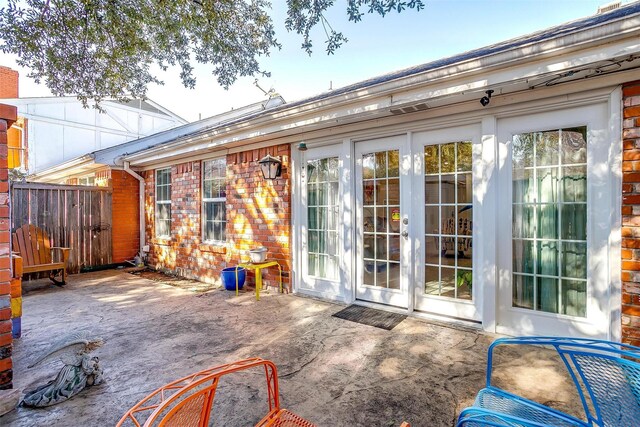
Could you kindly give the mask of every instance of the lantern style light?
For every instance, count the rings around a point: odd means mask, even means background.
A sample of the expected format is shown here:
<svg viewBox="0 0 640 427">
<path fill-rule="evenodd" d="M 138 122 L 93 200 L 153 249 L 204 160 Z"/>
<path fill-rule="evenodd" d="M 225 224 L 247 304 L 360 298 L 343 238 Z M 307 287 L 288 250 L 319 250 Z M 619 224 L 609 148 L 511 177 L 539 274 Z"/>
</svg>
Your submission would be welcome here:
<svg viewBox="0 0 640 427">
<path fill-rule="evenodd" d="M 282 163 L 280 159 L 272 156 L 268 154 L 264 157 L 258 162 L 261 168 L 264 179 L 268 180 L 272 180 L 280 176 L 281 174 Z"/>
</svg>

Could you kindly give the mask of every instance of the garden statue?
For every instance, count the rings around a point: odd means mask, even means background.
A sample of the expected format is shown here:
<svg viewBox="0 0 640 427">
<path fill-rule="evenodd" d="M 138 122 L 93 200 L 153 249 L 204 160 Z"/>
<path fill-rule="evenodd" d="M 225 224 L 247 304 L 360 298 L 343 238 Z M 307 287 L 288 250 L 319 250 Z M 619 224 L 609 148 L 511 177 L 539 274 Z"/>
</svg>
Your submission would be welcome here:
<svg viewBox="0 0 640 427">
<path fill-rule="evenodd" d="M 97 357 L 89 355 L 92 351 L 103 345 L 103 339 L 93 337 L 86 331 L 82 331 L 63 338 L 54 344 L 28 368 L 30 368 L 51 357 L 57 357 L 65 364 L 55 379 L 31 391 L 27 392 L 22 402 L 23 406 L 36 407 L 44 407 L 54 405 L 70 398 L 82 391 L 85 387 L 100 384 L 103 380 L 103 372 Z"/>
</svg>

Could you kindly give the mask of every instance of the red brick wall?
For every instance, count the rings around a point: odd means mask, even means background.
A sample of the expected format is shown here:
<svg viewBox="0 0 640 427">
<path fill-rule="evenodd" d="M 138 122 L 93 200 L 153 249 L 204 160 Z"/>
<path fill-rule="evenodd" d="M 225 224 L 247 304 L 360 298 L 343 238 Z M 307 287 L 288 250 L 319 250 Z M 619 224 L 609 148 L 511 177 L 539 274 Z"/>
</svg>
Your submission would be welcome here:
<svg viewBox="0 0 640 427">
<path fill-rule="evenodd" d="M 12 387 L 13 372 L 12 367 L 12 327 L 10 300 L 11 284 L 11 270 L 10 247 L 8 178 L 7 161 L 7 130 L 16 119 L 16 107 L 0 104 L 0 389 L 7 389 Z"/>
<path fill-rule="evenodd" d="M 146 236 L 151 248 L 148 261 L 151 266 L 172 271 L 181 275 L 213 283 L 219 283 L 220 269 L 248 260 L 247 250 L 257 246 L 268 247 L 268 257 L 279 260 L 283 268 L 283 284 L 287 286 L 290 268 L 290 236 L 291 220 L 289 166 L 290 152 L 289 145 L 281 145 L 262 149 L 227 155 L 227 226 L 226 230 L 227 244 L 223 246 L 208 245 L 203 243 L 201 237 L 201 172 L 202 162 L 197 161 L 171 166 L 172 198 L 171 212 L 172 218 L 171 239 L 156 239 L 154 229 L 155 171 L 145 172 L 145 194 Z M 280 157 L 283 162 L 282 176 L 272 181 L 264 180 L 257 161 L 268 153 Z M 266 285 L 277 286 L 277 270 L 267 269 L 262 272 Z"/>
<path fill-rule="evenodd" d="M 19 98 L 19 88 L 18 84 L 19 76 L 18 72 L 7 67 L 0 66 L 0 98 Z"/>
<path fill-rule="evenodd" d="M 140 246 L 139 193 L 139 181 L 124 170 L 111 170 L 112 200 L 112 245 L 113 251 L 112 255 L 114 263 L 120 263 L 134 258 L 139 250 Z"/>
<path fill-rule="evenodd" d="M 622 213 L 622 342 L 640 346 L 640 80 L 623 85 L 623 181 L 622 188 L 623 194 Z"/>
</svg>

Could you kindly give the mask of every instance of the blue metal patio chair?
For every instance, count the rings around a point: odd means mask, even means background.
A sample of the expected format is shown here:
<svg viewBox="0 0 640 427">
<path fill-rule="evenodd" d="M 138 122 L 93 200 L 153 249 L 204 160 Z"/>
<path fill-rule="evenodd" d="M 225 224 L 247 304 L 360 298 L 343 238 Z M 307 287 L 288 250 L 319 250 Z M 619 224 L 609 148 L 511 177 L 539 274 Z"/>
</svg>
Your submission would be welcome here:
<svg viewBox="0 0 640 427">
<path fill-rule="evenodd" d="M 522 427 L 567 426 L 601 427 L 640 426 L 640 347 L 601 340 L 551 337 L 522 337 L 520 338 L 504 338 L 494 341 L 489 348 L 487 368 L 486 387 L 478 392 L 473 406 L 462 411 L 458 418 L 457 427 L 496 426 Z M 567 369 L 579 395 L 585 414 L 584 421 L 575 417 L 516 395 L 491 385 L 493 350 L 500 345 L 528 345 L 554 347 Z"/>
</svg>

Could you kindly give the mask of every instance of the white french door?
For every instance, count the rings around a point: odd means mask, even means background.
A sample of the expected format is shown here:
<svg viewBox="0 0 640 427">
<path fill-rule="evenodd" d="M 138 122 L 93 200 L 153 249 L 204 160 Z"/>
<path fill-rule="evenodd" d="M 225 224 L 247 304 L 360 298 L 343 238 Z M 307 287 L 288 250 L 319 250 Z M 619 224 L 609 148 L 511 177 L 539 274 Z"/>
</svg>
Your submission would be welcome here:
<svg viewBox="0 0 640 427">
<path fill-rule="evenodd" d="M 611 144 L 608 134 L 606 104 L 564 110 L 498 120 L 498 135 L 500 166 L 499 173 L 498 264 L 499 270 L 497 332 L 521 335 L 562 335 L 607 338 L 610 326 L 609 313 L 609 241 L 611 233 L 611 167 L 609 163 Z"/>
<path fill-rule="evenodd" d="M 300 209 L 299 213 L 301 224 L 300 232 L 301 256 L 301 271 L 300 290 L 318 296 L 333 299 L 344 299 L 344 277 L 341 260 L 343 243 L 340 218 L 343 210 L 343 187 L 340 181 L 342 169 L 342 160 L 340 156 L 340 144 L 309 149 L 301 158 L 300 189 Z"/>
<path fill-rule="evenodd" d="M 409 277 L 411 258 L 411 246 L 409 236 L 409 212 L 411 200 L 410 177 L 411 162 L 407 135 L 356 142 L 355 149 L 356 235 L 356 280 L 355 293 L 356 299 L 405 308 L 409 308 Z"/>
<path fill-rule="evenodd" d="M 413 170 L 413 187 L 412 210 L 418 217 L 414 224 L 415 248 L 414 298 L 416 310 L 452 317 L 471 320 L 481 320 L 480 297 L 482 290 L 475 279 L 473 266 L 475 214 L 474 203 L 474 164 L 473 157 L 474 147 L 479 144 L 480 126 L 462 126 L 454 128 L 412 134 Z"/>
</svg>

